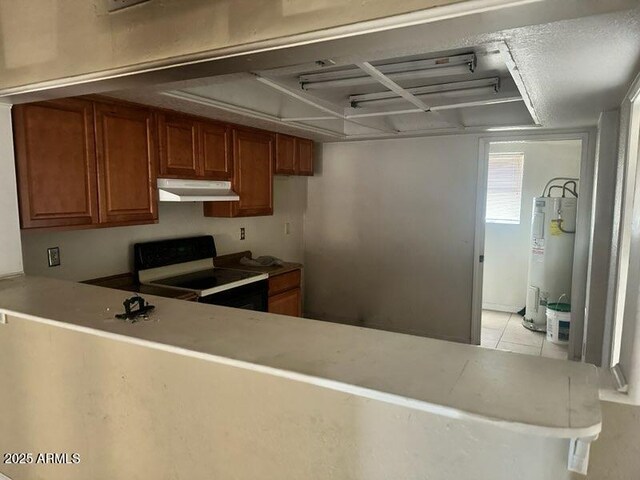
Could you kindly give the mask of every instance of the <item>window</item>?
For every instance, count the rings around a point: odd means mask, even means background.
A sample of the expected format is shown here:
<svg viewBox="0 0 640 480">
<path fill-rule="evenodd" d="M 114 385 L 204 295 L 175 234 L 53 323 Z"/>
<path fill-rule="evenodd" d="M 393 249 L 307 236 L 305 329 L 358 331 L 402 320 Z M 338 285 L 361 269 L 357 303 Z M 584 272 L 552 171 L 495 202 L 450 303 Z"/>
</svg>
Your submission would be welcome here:
<svg viewBox="0 0 640 480">
<path fill-rule="evenodd" d="M 491 223 L 520 224 L 524 153 L 490 153 L 489 156 L 486 213 L 486 222 Z"/>
</svg>

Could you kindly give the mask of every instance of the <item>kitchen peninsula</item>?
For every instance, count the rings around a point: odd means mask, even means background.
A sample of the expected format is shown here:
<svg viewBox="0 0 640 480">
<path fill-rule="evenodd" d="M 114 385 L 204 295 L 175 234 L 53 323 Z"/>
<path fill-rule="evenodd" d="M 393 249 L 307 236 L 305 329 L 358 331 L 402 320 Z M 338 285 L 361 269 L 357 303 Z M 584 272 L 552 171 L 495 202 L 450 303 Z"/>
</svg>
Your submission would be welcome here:
<svg viewBox="0 0 640 480">
<path fill-rule="evenodd" d="M 369 329 L 150 296 L 146 298 L 157 307 L 148 320 L 131 324 L 114 318 L 121 310 L 125 292 L 59 280 L 22 276 L 0 280 L 0 303 L 5 324 L 0 324 L 0 369 L 7 393 L 0 396 L 0 409 L 22 398 L 29 417 L 48 433 L 38 437 L 39 447 L 76 451 L 93 461 L 52 471 L 37 465 L 6 469 L 11 478 L 90 478 L 108 478 L 109 469 L 125 469 L 133 479 L 140 470 L 158 478 L 173 470 L 192 478 L 221 475 L 237 478 L 329 478 L 334 465 L 346 462 L 355 479 L 416 478 L 443 461 L 451 463 L 446 479 L 457 478 L 456 459 L 462 451 L 489 474 L 499 462 L 504 465 L 534 449 L 544 461 L 520 478 L 533 479 L 561 469 L 567 476 L 567 453 L 576 470 L 583 451 L 600 430 L 597 372 L 594 366 L 489 350 L 472 346 Z M 25 442 L 23 415 L 19 411 L 0 426 L 2 431 Z M 87 438 L 117 439 L 108 455 L 96 450 L 101 441 L 84 451 Z M 363 472 L 357 463 L 366 457 L 370 462 L 382 456 L 386 459 L 379 469 Z"/>
</svg>

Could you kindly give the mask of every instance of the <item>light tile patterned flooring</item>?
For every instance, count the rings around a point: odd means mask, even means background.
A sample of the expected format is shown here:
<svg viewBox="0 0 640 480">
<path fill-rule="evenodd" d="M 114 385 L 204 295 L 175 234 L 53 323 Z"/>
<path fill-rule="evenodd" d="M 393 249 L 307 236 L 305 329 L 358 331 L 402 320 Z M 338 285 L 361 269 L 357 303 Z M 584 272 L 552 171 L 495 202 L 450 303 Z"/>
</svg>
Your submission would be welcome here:
<svg viewBox="0 0 640 480">
<path fill-rule="evenodd" d="M 567 346 L 555 344 L 546 340 L 546 334 L 531 331 L 522 326 L 522 317 L 517 314 L 487 310 L 483 310 L 481 324 L 481 346 L 488 348 L 559 359 L 567 359 L 568 354 Z"/>
</svg>

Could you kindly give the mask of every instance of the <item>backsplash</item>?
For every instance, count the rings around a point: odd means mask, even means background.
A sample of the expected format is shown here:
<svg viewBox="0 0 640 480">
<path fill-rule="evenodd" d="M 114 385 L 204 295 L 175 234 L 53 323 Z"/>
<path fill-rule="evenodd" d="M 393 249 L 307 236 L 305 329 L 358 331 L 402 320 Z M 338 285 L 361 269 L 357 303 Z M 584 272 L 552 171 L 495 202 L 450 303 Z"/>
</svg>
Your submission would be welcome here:
<svg viewBox="0 0 640 480">
<path fill-rule="evenodd" d="M 307 179 L 303 177 L 274 177 L 274 216 L 234 218 L 208 218 L 203 216 L 201 203 L 159 203 L 159 224 L 84 230 L 37 232 L 21 231 L 25 274 L 39 275 L 71 280 L 83 280 L 131 271 L 133 262 L 132 256 L 133 244 L 137 242 L 185 236 L 210 234 L 214 237 L 219 255 L 250 249 L 255 255 L 272 255 L 291 261 L 303 261 L 303 215 L 306 208 Z M 47 247 L 60 247 L 61 265 L 57 267 L 47 267 Z M 245 227 L 246 239 L 240 240 L 240 227 Z M 285 233 L 285 223 L 289 223 L 289 234 Z"/>
</svg>

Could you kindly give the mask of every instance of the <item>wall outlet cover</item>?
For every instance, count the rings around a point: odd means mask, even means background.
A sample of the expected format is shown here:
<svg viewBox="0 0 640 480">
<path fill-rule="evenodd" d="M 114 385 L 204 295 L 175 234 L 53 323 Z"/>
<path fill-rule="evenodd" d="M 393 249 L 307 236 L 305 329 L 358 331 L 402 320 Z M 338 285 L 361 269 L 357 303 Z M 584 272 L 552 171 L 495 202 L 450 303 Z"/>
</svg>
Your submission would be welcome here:
<svg viewBox="0 0 640 480">
<path fill-rule="evenodd" d="M 246 228 L 242 227 L 240 229 L 240 240 L 245 240 L 246 236 L 245 235 L 245 229 Z"/>
<path fill-rule="evenodd" d="M 53 247 L 47 249 L 48 262 L 48 266 L 50 267 L 59 266 L 61 262 L 60 259 L 60 252 L 59 247 Z"/>
</svg>

